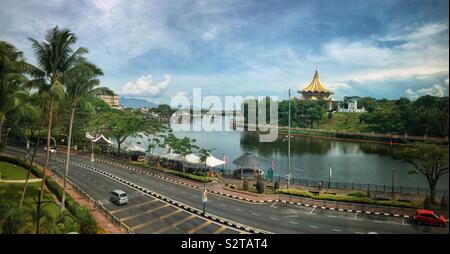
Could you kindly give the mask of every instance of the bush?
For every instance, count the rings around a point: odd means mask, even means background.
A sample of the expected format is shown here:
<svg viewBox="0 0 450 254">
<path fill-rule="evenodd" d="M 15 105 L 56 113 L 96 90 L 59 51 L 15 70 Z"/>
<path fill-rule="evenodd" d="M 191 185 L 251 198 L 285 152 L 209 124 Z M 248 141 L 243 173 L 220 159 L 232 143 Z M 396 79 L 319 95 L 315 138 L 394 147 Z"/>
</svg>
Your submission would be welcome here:
<svg viewBox="0 0 450 254">
<path fill-rule="evenodd" d="M 274 184 L 274 189 L 277 190 L 280 188 L 280 182 L 278 181 L 277 180 Z"/>
<path fill-rule="evenodd" d="M 246 180 L 244 180 L 243 185 L 243 190 L 248 191 L 249 187 L 249 182 Z"/>
<path fill-rule="evenodd" d="M 367 197 L 366 194 L 365 194 L 362 192 L 350 192 L 352 193 L 348 193 L 347 196 L 350 196 L 363 198 Z"/>
<path fill-rule="evenodd" d="M 261 194 L 264 193 L 265 189 L 265 185 L 263 180 L 260 178 L 258 178 L 256 184 L 256 188 L 257 192 Z"/>
</svg>

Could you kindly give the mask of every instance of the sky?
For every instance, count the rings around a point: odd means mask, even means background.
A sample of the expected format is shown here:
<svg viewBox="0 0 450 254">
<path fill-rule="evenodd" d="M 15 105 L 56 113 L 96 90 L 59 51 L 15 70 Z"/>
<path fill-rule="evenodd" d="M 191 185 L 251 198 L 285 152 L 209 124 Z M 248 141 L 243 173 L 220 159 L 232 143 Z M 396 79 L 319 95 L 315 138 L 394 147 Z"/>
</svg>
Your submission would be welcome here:
<svg viewBox="0 0 450 254">
<path fill-rule="evenodd" d="M 34 1 L 0 0 L 0 40 L 6 40 L 22 51 L 29 62 L 36 63 L 28 36 L 43 42 L 47 29 L 57 26 L 70 29 L 78 38 L 76 47 L 84 46 L 89 49 L 88 59 L 100 67 L 105 73 L 101 78 L 102 85 L 112 89 L 121 96 L 143 98 L 155 103 L 169 103 L 172 97 L 178 95 L 192 95 L 193 88 L 202 88 L 202 96 L 276 96 L 286 100 L 289 88 L 293 90 L 293 95 L 299 97 L 296 91 L 309 84 L 317 67 L 322 83 L 334 91 L 333 98 L 339 100 L 346 96 L 369 96 L 377 98 L 397 99 L 403 96 L 413 100 L 422 95 L 448 96 L 449 86 L 449 23 L 448 0 L 298 0 L 292 1 L 212 0 L 106 1 L 102 0 L 78 1 Z"/>
</svg>

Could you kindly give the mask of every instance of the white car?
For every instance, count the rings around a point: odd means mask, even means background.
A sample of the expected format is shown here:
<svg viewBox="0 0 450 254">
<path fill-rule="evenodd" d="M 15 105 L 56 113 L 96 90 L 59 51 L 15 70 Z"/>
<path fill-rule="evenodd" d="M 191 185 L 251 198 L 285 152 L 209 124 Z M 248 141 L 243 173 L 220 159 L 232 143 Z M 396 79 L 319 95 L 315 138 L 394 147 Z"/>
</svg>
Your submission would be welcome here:
<svg viewBox="0 0 450 254">
<path fill-rule="evenodd" d="M 123 191 L 118 189 L 111 191 L 111 195 L 110 200 L 111 202 L 117 204 L 115 205 L 120 205 L 128 203 L 128 198 L 127 194 Z"/>
<path fill-rule="evenodd" d="M 50 147 L 50 151 L 51 153 L 55 153 L 56 152 L 56 148 L 52 147 Z M 44 151 L 47 151 L 47 147 L 46 148 L 45 146 Z"/>
</svg>

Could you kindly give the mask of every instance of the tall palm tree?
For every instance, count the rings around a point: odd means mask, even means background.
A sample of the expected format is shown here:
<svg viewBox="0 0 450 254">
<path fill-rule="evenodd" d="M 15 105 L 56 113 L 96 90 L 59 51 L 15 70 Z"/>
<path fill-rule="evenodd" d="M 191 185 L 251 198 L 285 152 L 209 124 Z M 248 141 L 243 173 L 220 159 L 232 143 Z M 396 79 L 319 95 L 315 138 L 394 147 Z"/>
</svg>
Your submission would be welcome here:
<svg viewBox="0 0 450 254">
<path fill-rule="evenodd" d="M 63 188 L 63 192 L 60 212 L 64 211 L 64 206 L 66 191 L 66 185 L 68 174 L 70 158 L 70 151 L 72 135 L 72 131 L 75 113 L 77 106 L 80 100 L 96 97 L 100 95 L 114 95 L 113 91 L 105 87 L 97 87 L 100 83 L 98 76 L 103 74 L 102 70 L 90 63 L 86 62 L 83 62 L 69 70 L 63 75 L 63 82 L 66 89 L 66 96 L 70 103 L 70 118 L 68 134 L 67 153 L 66 158 L 64 179 Z"/>
<path fill-rule="evenodd" d="M 49 159 L 50 141 L 51 135 L 54 97 L 59 98 L 63 97 L 64 93 L 61 80 L 64 73 L 71 68 L 84 59 L 82 55 L 86 53 L 88 49 L 81 47 L 74 51 L 71 46 L 75 44 L 77 39 L 76 36 L 67 29 L 61 29 L 55 27 L 47 31 L 44 42 L 39 42 L 32 38 L 28 38 L 32 43 L 32 47 L 38 63 L 39 69 L 34 70 L 32 74 L 36 78 L 28 83 L 29 86 L 37 88 L 41 91 L 48 91 L 49 95 L 48 105 L 48 120 L 47 143 L 47 147 L 43 172 L 43 177 L 41 184 L 40 196 L 42 201 L 44 191 L 45 177 Z"/>
<path fill-rule="evenodd" d="M 22 88 L 22 84 L 27 80 L 25 73 L 28 66 L 23 57 L 23 53 L 19 51 L 12 45 L 4 41 L 0 41 L 0 145 L 2 141 L 2 128 L 6 120 L 7 113 L 17 109 L 20 104 L 27 95 Z"/>
</svg>

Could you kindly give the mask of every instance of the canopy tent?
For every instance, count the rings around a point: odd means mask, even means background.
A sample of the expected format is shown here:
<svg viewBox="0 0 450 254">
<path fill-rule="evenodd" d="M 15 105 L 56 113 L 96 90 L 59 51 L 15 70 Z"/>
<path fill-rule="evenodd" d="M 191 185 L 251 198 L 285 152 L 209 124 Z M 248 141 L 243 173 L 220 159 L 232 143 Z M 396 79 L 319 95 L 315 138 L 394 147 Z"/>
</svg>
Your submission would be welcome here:
<svg viewBox="0 0 450 254">
<path fill-rule="evenodd" d="M 93 140 L 96 138 L 94 137 L 87 132 L 86 131 L 85 137 L 89 139 L 89 140 Z"/>
<path fill-rule="evenodd" d="M 199 164 L 201 163 L 200 158 L 200 157 L 194 154 L 190 154 L 185 156 L 185 162 L 193 164 Z"/>
<path fill-rule="evenodd" d="M 137 144 L 128 144 L 125 146 L 125 150 L 136 152 L 140 152 L 145 153 L 146 151 L 145 149 L 141 147 L 136 145 Z"/>
<path fill-rule="evenodd" d="M 227 162 L 216 158 L 211 154 L 207 157 L 206 161 L 206 165 L 210 167 L 214 167 L 223 165 L 227 164 L 225 163 Z"/>
<path fill-rule="evenodd" d="M 113 142 L 109 140 L 105 137 L 104 138 L 103 133 L 101 136 L 92 140 L 92 142 L 96 143 L 105 144 L 113 144 Z"/>
</svg>

